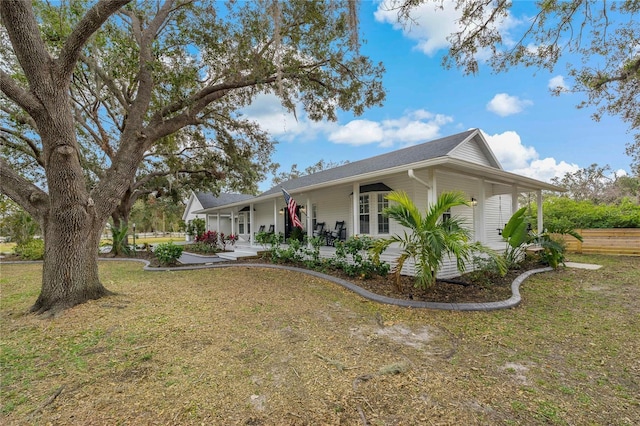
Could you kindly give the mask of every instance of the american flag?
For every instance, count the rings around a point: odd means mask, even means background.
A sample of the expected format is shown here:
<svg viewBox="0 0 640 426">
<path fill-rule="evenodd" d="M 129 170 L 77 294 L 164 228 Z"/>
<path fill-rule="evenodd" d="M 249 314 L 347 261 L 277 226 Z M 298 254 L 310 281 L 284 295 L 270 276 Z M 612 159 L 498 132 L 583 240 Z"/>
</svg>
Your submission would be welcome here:
<svg viewBox="0 0 640 426">
<path fill-rule="evenodd" d="M 292 198 L 290 194 L 283 188 L 281 187 L 287 207 L 293 226 L 300 227 L 298 228 L 303 229 L 303 226 L 300 220 L 296 215 L 297 205 L 296 201 Z"/>
</svg>

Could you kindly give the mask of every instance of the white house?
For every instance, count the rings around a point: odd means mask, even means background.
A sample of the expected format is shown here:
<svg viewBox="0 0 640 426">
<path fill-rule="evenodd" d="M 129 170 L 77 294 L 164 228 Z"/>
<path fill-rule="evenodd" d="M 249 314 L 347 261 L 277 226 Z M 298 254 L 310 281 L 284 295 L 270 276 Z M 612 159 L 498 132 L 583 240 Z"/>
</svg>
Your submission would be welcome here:
<svg viewBox="0 0 640 426">
<path fill-rule="evenodd" d="M 522 193 L 536 193 L 538 209 L 538 229 L 542 229 L 542 190 L 563 191 L 561 187 L 505 171 L 501 166 L 479 130 L 474 129 L 468 131 L 322 171 L 288 181 L 261 194 L 211 206 L 188 205 L 185 214 L 207 214 L 207 228 L 224 231 L 222 224 L 233 225 L 232 232 L 239 234 L 243 241 L 252 241 L 252 235 L 263 227 L 288 235 L 291 229 L 281 188 L 286 189 L 296 201 L 301 210 L 299 214 L 309 237 L 317 223 L 325 223 L 327 229 L 333 229 L 337 222 L 345 222 L 346 232 L 343 237 L 364 234 L 374 237 L 383 237 L 403 232 L 400 225 L 382 215 L 382 211 L 388 204 L 385 195 L 392 190 L 405 190 L 422 211 L 443 192 L 456 190 L 465 192 L 474 206 L 461 206 L 454 209 L 450 214 L 463 218 L 471 229 L 475 240 L 497 249 L 505 248 L 500 231 L 513 213 L 518 209 L 518 195 Z"/>
<path fill-rule="evenodd" d="M 207 211 L 227 205 L 252 199 L 252 195 L 228 193 L 223 193 L 216 196 L 210 193 L 198 192 L 192 191 L 188 200 L 182 217 L 183 221 L 187 223 L 194 219 L 198 218 L 205 219 L 206 227 L 207 230 L 215 230 L 227 234 L 249 234 L 249 229 L 244 229 L 243 224 L 238 224 L 238 218 L 243 216 L 236 215 L 232 216 L 234 209 L 224 212 L 217 212 L 214 214 L 208 214 Z"/>
</svg>

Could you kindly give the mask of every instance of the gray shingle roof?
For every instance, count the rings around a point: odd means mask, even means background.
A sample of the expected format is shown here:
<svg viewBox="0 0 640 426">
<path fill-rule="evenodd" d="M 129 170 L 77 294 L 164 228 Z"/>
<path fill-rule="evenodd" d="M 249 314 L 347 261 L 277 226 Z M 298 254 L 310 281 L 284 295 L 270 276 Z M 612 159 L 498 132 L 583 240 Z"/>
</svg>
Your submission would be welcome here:
<svg viewBox="0 0 640 426">
<path fill-rule="evenodd" d="M 262 196 L 281 192 L 281 186 L 290 191 L 296 189 L 360 175 L 383 170 L 445 156 L 477 130 L 473 129 L 464 132 L 384 154 L 354 162 L 287 181 L 260 194 Z"/>
<path fill-rule="evenodd" d="M 195 195 L 202 205 L 203 209 L 222 206 L 228 204 L 248 200 L 254 198 L 254 196 L 245 194 L 226 193 L 222 193 L 215 197 L 212 193 L 196 192 Z"/>
</svg>

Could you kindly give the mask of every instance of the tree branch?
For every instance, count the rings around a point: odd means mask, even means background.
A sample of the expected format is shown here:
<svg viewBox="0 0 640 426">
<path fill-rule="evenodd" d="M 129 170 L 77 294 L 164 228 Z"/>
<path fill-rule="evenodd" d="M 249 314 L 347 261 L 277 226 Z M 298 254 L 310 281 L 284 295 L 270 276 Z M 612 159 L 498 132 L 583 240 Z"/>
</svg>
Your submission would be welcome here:
<svg viewBox="0 0 640 426">
<path fill-rule="evenodd" d="M 46 76 L 51 59 L 40 36 L 40 31 L 32 7 L 31 1 L 27 0 L 16 0 L 14 1 L 0 1 L 0 15 L 5 26 L 18 61 L 25 73 L 30 85 L 33 86 L 35 82 L 46 80 Z M 10 97 L 19 104 L 24 105 L 15 96 Z M 5 93 L 3 81 L 3 92 Z M 4 78 L 4 71 L 2 80 L 6 79 Z"/>
<path fill-rule="evenodd" d="M 34 111 L 41 107 L 41 103 L 35 97 L 18 85 L 16 83 L 8 74 L 1 70 L 0 71 L 0 90 L 9 98 L 19 106 L 29 113 Z"/>
<path fill-rule="evenodd" d="M 107 19 L 125 5 L 131 2 L 131 0 L 101 0 L 87 12 L 81 20 L 75 27 L 73 31 L 67 39 L 58 58 L 59 63 L 60 79 L 65 80 L 72 74 L 81 52 L 87 41 L 102 25 Z"/>
<path fill-rule="evenodd" d="M 635 78 L 640 79 L 640 56 L 639 56 L 633 60 L 623 67 L 620 73 L 616 76 L 607 77 L 599 74 L 593 78 L 597 81 L 592 83 L 592 88 L 596 90 L 600 90 L 601 88 L 609 83 L 616 81 L 625 81 L 631 78 Z"/>
<path fill-rule="evenodd" d="M 2 139 L 6 141 L 3 145 L 9 146 L 35 159 L 40 166 L 44 167 L 44 162 L 42 159 L 41 152 L 33 140 L 25 136 L 20 133 L 8 128 L 0 127 L 0 131 L 11 135 L 25 142 L 29 147 L 32 151 L 29 151 L 23 147 L 12 143 L 8 139 L 4 138 Z"/>
<path fill-rule="evenodd" d="M 49 195 L 17 173 L 10 164 L 0 157 L 0 192 L 6 195 L 21 206 L 35 219 L 42 224 L 49 206 Z"/>
<path fill-rule="evenodd" d="M 80 59 L 88 66 L 90 71 L 94 71 L 100 78 L 104 82 L 106 86 L 114 97 L 118 100 L 123 109 L 126 111 L 128 110 L 128 104 L 125 98 L 123 91 L 117 86 L 115 82 L 98 64 L 93 58 L 87 57 L 84 55 L 80 55 Z"/>
</svg>

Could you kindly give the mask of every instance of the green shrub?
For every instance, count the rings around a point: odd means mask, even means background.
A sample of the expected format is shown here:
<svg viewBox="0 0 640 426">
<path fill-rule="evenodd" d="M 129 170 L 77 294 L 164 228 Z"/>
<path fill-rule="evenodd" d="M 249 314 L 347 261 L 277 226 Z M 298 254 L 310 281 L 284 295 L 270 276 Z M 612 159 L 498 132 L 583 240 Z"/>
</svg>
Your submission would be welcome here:
<svg viewBox="0 0 640 426">
<path fill-rule="evenodd" d="M 578 201 L 564 197 L 548 197 L 544 199 L 543 209 L 545 226 L 579 229 L 612 228 L 640 228 L 640 205 L 635 201 L 629 198 L 625 198 L 614 204 L 597 204 L 589 200 Z M 532 222 L 535 223 L 537 219 L 537 208 L 534 202 L 531 208 Z"/>
<path fill-rule="evenodd" d="M 206 226 L 205 220 L 201 218 L 196 218 L 191 220 L 187 223 L 185 227 L 187 235 L 195 237 L 204 233 Z"/>
<path fill-rule="evenodd" d="M 24 260 L 42 260 L 44 256 L 44 241 L 40 239 L 30 239 L 18 245 L 14 248 L 14 252 Z"/>
<path fill-rule="evenodd" d="M 183 246 L 178 246 L 171 242 L 165 243 L 158 244 L 155 250 L 155 255 L 161 265 L 167 266 L 171 266 L 176 264 L 178 259 L 182 254 L 183 250 Z"/>
</svg>

